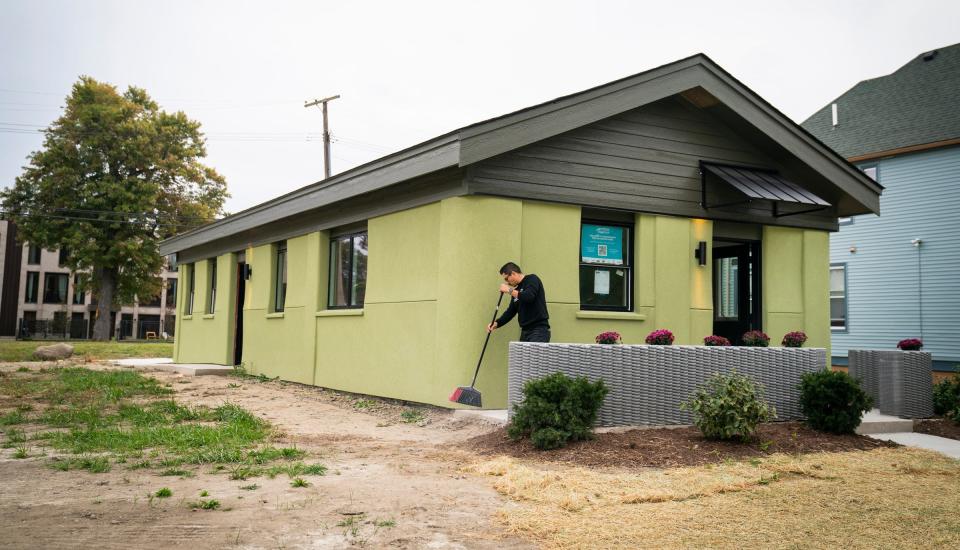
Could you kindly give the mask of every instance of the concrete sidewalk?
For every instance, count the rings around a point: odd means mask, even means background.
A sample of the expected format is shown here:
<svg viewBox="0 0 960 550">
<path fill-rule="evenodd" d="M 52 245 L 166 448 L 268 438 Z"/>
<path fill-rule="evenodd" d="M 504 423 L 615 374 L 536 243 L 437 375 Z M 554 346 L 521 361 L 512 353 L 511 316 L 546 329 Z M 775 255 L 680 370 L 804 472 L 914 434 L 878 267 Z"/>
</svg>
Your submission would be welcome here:
<svg viewBox="0 0 960 550">
<path fill-rule="evenodd" d="M 897 433 L 877 433 L 869 434 L 869 437 L 882 440 L 892 441 L 902 445 L 916 447 L 936 451 L 955 459 L 960 459 L 960 441 L 921 433 L 903 432 Z"/>
</svg>

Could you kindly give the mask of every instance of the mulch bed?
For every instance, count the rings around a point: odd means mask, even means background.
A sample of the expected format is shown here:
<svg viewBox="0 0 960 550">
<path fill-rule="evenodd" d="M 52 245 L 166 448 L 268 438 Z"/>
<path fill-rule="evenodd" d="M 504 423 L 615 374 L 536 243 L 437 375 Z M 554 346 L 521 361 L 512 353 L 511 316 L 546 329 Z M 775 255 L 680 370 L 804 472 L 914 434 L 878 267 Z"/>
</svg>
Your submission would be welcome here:
<svg viewBox="0 0 960 550">
<path fill-rule="evenodd" d="M 696 427 L 637 429 L 619 433 L 600 433 L 592 440 L 572 443 L 561 449 L 546 451 L 536 450 L 528 439 L 513 441 L 508 438 L 504 428 L 471 439 L 466 443 L 468 448 L 482 455 L 506 455 L 511 457 L 565 463 L 578 466 L 639 468 L 691 466 L 762 457 L 775 453 L 790 453 L 837 452 L 900 446 L 894 443 L 856 435 L 836 435 L 817 432 L 798 422 L 779 422 L 760 425 L 755 440 L 747 443 L 738 443 L 707 440 Z"/>
<path fill-rule="evenodd" d="M 960 425 L 951 419 L 940 418 L 932 419 L 915 420 L 914 425 L 914 431 L 918 433 L 922 433 L 951 439 L 960 440 Z"/>
</svg>

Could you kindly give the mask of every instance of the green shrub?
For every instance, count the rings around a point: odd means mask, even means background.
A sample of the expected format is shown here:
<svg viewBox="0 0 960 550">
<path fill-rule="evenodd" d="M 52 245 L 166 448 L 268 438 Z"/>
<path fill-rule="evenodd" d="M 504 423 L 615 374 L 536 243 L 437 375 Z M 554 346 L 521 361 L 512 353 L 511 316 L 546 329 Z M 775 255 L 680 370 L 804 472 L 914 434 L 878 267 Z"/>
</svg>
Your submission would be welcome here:
<svg viewBox="0 0 960 550">
<path fill-rule="evenodd" d="M 802 412 L 807 418 L 807 424 L 815 430 L 840 434 L 852 434 L 861 422 L 862 414 L 872 408 L 872 398 L 863 391 L 856 379 L 843 372 L 824 370 L 805 374 L 802 378 L 800 403 Z"/>
<path fill-rule="evenodd" d="M 703 387 L 698 388 L 692 395 L 690 400 L 681 404 L 681 409 L 691 411 L 694 415 L 694 422 L 706 438 L 725 440 L 735 439 L 746 440 L 754 434 L 759 423 L 776 418 L 776 410 L 764 401 L 762 387 L 751 379 L 734 371 L 728 375 L 714 374 Z"/>
<path fill-rule="evenodd" d="M 934 413 L 938 415 L 945 415 L 953 411 L 960 405 L 960 370 L 958 370 L 952 378 L 944 380 L 934 385 L 933 392 L 933 401 Z"/>
<path fill-rule="evenodd" d="M 561 373 L 555 373 L 540 379 L 528 381 L 523 388 L 524 398 L 520 404 L 514 406 L 513 420 L 508 429 L 508 435 L 513 439 L 529 436 L 534 446 L 539 449 L 555 449 L 563 446 L 569 441 L 592 439 L 592 428 L 604 399 L 609 391 L 602 380 L 592 383 L 586 377 L 570 378 Z"/>
</svg>

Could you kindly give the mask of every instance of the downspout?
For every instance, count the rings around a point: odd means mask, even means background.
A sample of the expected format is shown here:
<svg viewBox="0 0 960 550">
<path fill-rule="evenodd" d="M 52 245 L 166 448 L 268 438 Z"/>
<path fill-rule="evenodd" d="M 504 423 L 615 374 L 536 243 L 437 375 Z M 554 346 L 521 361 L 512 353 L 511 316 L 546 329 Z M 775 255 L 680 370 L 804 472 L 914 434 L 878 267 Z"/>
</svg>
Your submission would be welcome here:
<svg viewBox="0 0 960 550">
<path fill-rule="evenodd" d="M 917 250 L 918 282 L 918 300 L 919 318 L 920 340 L 923 341 L 923 314 L 922 301 L 923 297 L 922 290 L 922 257 L 921 246 L 923 241 L 919 238 L 915 238 L 910 242 Z"/>
</svg>

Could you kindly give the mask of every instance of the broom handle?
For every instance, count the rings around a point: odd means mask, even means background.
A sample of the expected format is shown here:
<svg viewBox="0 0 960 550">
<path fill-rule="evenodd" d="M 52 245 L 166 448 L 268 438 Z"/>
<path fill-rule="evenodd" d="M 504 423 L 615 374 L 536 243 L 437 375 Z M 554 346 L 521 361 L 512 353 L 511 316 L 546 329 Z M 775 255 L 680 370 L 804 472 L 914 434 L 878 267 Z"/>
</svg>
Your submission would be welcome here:
<svg viewBox="0 0 960 550">
<path fill-rule="evenodd" d="M 473 379 L 470 386 L 472 388 L 474 387 L 479 371 L 485 351 L 491 335 L 493 331 L 487 332 L 487 334 L 475 372 Z M 496 321 L 497 315 L 499 313 L 499 309 L 504 294 L 500 293 L 496 307 L 494 311 L 492 321 L 491 319 L 491 324 Z"/>
</svg>

